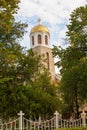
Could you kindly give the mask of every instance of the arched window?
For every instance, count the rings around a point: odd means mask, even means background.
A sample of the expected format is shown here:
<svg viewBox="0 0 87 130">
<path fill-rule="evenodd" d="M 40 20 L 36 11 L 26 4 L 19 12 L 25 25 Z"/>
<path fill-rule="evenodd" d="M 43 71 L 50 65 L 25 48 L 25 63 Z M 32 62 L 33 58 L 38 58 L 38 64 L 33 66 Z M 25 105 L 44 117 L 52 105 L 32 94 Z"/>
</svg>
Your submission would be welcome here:
<svg viewBox="0 0 87 130">
<path fill-rule="evenodd" d="M 46 55 L 47 61 L 47 67 L 49 70 L 49 53 L 47 51 Z"/>
<path fill-rule="evenodd" d="M 45 37 L 45 44 L 48 45 L 48 38 L 46 34 Z"/>
<path fill-rule="evenodd" d="M 38 38 L 38 44 L 41 44 L 41 35 L 39 33 Z"/>
<path fill-rule="evenodd" d="M 34 36 L 32 36 L 32 45 L 34 45 Z"/>
</svg>

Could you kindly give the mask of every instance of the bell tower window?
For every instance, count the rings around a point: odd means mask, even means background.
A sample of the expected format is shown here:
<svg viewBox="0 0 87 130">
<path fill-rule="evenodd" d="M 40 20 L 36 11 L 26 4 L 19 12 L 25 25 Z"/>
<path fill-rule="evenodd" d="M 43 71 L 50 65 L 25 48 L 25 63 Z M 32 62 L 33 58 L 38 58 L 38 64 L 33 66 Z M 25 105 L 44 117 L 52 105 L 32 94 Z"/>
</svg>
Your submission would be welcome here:
<svg viewBox="0 0 87 130">
<path fill-rule="evenodd" d="M 49 53 L 47 51 L 46 55 L 47 61 L 47 67 L 49 70 Z"/>
<path fill-rule="evenodd" d="M 42 41 L 41 35 L 38 35 L 38 44 L 41 44 L 41 39 Z"/>
<path fill-rule="evenodd" d="M 34 36 L 32 36 L 32 45 L 34 45 Z"/>
<path fill-rule="evenodd" d="M 45 44 L 48 45 L 48 38 L 46 34 L 45 37 Z"/>
</svg>

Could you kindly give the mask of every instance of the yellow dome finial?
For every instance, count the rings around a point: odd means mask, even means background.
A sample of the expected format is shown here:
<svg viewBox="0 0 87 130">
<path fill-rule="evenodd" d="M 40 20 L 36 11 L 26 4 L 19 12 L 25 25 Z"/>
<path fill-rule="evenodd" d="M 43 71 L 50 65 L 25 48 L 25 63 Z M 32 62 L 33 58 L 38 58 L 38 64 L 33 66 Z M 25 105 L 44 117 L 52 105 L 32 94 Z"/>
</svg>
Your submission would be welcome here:
<svg viewBox="0 0 87 130">
<path fill-rule="evenodd" d="M 41 24 L 41 19 L 39 17 L 38 22 L 38 24 L 31 29 L 30 34 L 38 32 L 49 33 L 50 35 L 48 28 L 45 26 Z"/>
<path fill-rule="evenodd" d="M 39 17 L 38 22 L 38 24 L 41 24 L 41 19 Z"/>
</svg>

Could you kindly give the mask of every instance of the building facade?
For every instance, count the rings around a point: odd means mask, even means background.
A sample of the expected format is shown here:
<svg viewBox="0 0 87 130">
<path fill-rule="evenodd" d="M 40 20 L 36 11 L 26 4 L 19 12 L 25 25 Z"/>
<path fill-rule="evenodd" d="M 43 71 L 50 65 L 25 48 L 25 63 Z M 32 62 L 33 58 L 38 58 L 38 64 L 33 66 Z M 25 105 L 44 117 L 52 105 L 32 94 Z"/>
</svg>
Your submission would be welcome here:
<svg viewBox="0 0 87 130">
<path fill-rule="evenodd" d="M 52 49 L 50 47 L 50 33 L 47 27 L 41 24 L 40 21 L 40 19 L 38 23 L 38 24 L 31 29 L 30 34 L 30 49 L 31 47 L 33 51 L 37 52 L 37 54 L 42 55 L 44 55 L 44 59 L 46 59 L 44 63 L 45 67 L 48 69 L 51 74 L 52 78 L 54 77 L 55 73 L 54 61 L 52 53 Z"/>
</svg>

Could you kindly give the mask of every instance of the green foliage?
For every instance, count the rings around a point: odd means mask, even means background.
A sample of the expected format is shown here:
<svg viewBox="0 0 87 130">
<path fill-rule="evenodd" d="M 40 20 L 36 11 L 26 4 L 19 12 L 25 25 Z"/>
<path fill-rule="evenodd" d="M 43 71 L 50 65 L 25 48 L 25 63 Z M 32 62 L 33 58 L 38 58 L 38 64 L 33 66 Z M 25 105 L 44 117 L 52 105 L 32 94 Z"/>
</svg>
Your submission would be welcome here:
<svg viewBox="0 0 87 130">
<path fill-rule="evenodd" d="M 42 118 L 46 118 L 52 115 L 54 112 L 58 107 L 61 102 L 60 102 L 55 93 L 56 89 L 54 85 L 52 84 L 51 83 L 51 78 L 48 71 L 46 70 L 42 71 L 44 73 L 39 73 L 42 72 L 40 71 L 44 69 L 42 65 L 42 60 L 41 56 L 36 55 L 32 50 L 28 50 L 28 51 L 24 53 L 19 45 L 16 44 L 14 48 L 12 45 L 12 47 L 8 49 L 4 52 L 4 49 L 1 49 L 1 53 L 0 58 L 1 56 L 0 63 L 0 106 L 0 113 L 2 113 L 3 120 L 5 118 L 14 117 L 20 110 L 24 110 L 23 111 L 27 117 L 31 116 L 32 118 L 36 117 L 37 118 L 40 114 Z"/>
<path fill-rule="evenodd" d="M 87 80 L 87 60 L 84 56 L 84 53 L 80 51 L 79 50 L 79 49 L 71 47 L 65 48 L 67 49 L 62 49 L 55 47 L 54 48 L 54 55 L 57 55 L 59 57 L 59 61 L 55 64 L 59 67 L 61 67 L 60 70 L 62 76 L 60 84 L 60 88 L 61 94 L 64 100 L 65 104 L 67 104 L 68 109 L 69 111 L 67 112 L 74 113 L 72 112 L 78 113 L 79 106 L 86 101 L 87 97 L 86 95 L 87 91 L 87 86 L 86 88 Z"/>
<path fill-rule="evenodd" d="M 64 48 L 54 46 L 53 51 L 54 56 L 58 57 L 59 59 L 57 63 L 56 64 L 59 68 L 60 66 L 60 71 L 62 78 L 61 77 L 60 87 L 61 95 L 65 103 L 66 108 L 64 112 L 67 116 L 71 116 L 73 113 L 77 118 L 79 115 L 79 111 L 78 111 L 80 106 L 86 101 L 87 101 L 87 86 L 86 88 L 87 80 L 87 59 L 86 55 L 87 47 L 86 49 L 87 39 L 87 33 L 86 29 L 87 25 L 87 16 L 86 18 L 87 10 L 87 6 L 82 7 L 78 8 L 72 12 L 70 20 L 70 24 L 67 26 L 68 28 L 67 34 L 70 42 L 71 46 L 70 46 L 65 49 L 62 49 Z"/>
<path fill-rule="evenodd" d="M 33 118 L 38 118 L 39 114 L 41 117 L 46 119 L 47 118 L 51 116 L 57 109 L 59 110 L 61 105 L 62 105 L 56 93 L 57 89 L 51 82 L 51 78 L 48 72 L 44 68 L 42 64 L 42 57 L 37 55 L 31 50 L 26 51 L 19 45 L 19 41 L 23 36 L 26 31 L 25 32 L 25 28 L 27 27 L 27 25 L 20 22 L 16 22 L 14 16 L 15 13 L 17 13 L 19 0 L 0 0 L 0 7 L 1 5 L 0 12 L 0 112 L 3 119 L 10 118 L 16 116 L 19 111 L 22 110 L 28 118 L 30 116 Z"/>
<path fill-rule="evenodd" d="M 25 53 L 26 54 L 21 57 L 21 59 L 20 57 L 18 61 L 19 63 L 17 67 L 17 73 L 20 78 L 21 82 L 25 82 L 27 84 L 25 85 L 30 84 L 33 82 L 40 71 L 40 70 L 42 67 L 42 62 L 41 64 L 42 59 L 41 56 L 35 54 L 32 50 L 33 49 L 29 50 Z"/>
<path fill-rule="evenodd" d="M 0 45 L 1 43 L 9 46 L 10 45 L 14 45 L 12 44 L 20 42 L 18 40 L 23 37 L 25 30 L 25 29 L 27 26 L 27 24 L 24 24 L 20 22 L 16 22 L 14 17 L 14 13 L 17 13 L 19 0 L 12 0 L 14 1 L 8 0 L 0 0 Z"/>
<path fill-rule="evenodd" d="M 32 84 L 32 87 L 33 87 L 33 91 L 35 91 L 36 90 L 36 92 L 33 93 L 37 96 L 34 98 L 34 104 L 35 104 L 35 107 L 33 106 L 33 108 L 31 109 L 31 111 L 33 110 L 33 115 L 35 113 L 37 116 L 38 114 L 41 115 L 42 118 L 45 118 L 45 119 L 49 117 L 52 116 L 53 113 L 55 112 L 55 110 L 57 110 L 58 109 L 58 112 L 60 110 L 60 107 L 62 104 L 58 97 L 57 97 L 57 95 L 56 95 L 57 93 L 56 93 L 56 89 L 57 89 L 54 84 L 51 83 L 51 78 L 48 71 L 47 70 L 44 70 L 43 73 L 40 74 L 39 75 L 37 75 L 37 78 L 35 79 L 35 82 Z M 39 108 L 36 107 L 37 106 L 37 102 L 39 106 L 38 106 Z M 36 108 L 36 111 L 35 108 Z M 37 95 L 37 94 L 39 94 Z M 34 108 L 34 110 L 33 109 Z M 33 96 L 32 96 L 33 97 Z"/>
<path fill-rule="evenodd" d="M 80 47 L 87 47 L 86 42 L 87 44 L 87 5 L 80 7 L 75 9 L 71 14 L 70 21 L 69 25 L 67 25 L 68 28 L 67 35 L 69 38 L 70 42 L 73 46 Z"/>
</svg>

